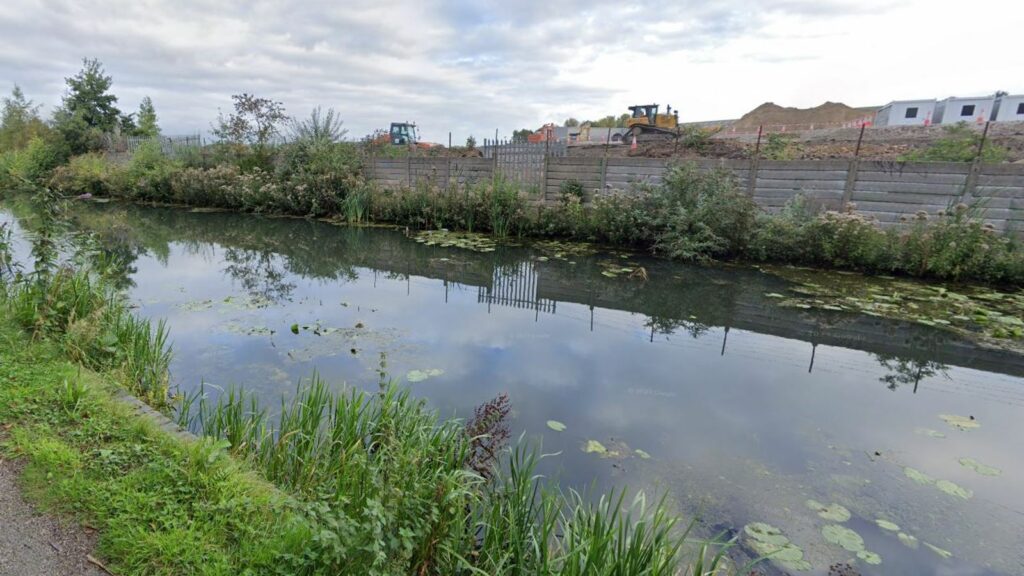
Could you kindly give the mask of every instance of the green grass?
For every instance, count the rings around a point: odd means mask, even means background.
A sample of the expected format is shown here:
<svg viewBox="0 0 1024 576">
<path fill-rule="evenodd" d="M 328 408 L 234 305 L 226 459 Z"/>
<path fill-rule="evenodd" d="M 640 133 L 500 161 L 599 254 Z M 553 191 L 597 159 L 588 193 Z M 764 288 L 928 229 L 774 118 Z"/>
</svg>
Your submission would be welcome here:
<svg viewBox="0 0 1024 576">
<path fill-rule="evenodd" d="M 187 443 L 164 432 L 114 397 L 115 389 L 106 375 L 88 371 L 67 361 L 60 346 L 48 341 L 31 341 L 5 310 L 0 312 L 0 421 L 5 427 L 0 445 L 3 458 L 24 458 L 26 465 L 22 481 L 25 492 L 44 509 L 66 513 L 99 530 L 98 554 L 116 574 L 251 574 L 272 572 L 282 555 L 298 551 L 309 529 L 297 521 L 288 501 L 281 493 L 226 455 L 223 446 L 211 441 Z"/>
</svg>

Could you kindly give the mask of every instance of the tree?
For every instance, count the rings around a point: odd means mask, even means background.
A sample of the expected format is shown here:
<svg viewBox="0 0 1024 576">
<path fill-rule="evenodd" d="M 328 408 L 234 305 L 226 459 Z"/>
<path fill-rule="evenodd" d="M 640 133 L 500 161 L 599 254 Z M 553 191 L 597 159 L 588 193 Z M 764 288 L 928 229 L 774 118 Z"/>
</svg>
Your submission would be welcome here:
<svg viewBox="0 0 1024 576">
<path fill-rule="evenodd" d="M 48 129 L 39 117 L 38 113 L 40 106 L 27 99 L 19 86 L 15 85 L 12 91 L 11 96 L 3 99 L 3 107 L 0 113 L 0 152 L 24 148 L 32 138 L 43 135 Z"/>
<path fill-rule="evenodd" d="M 525 129 L 515 130 L 513 133 L 512 140 L 515 142 L 527 142 L 530 135 L 534 134 L 534 131 L 529 129 L 523 128 Z"/>
<path fill-rule="evenodd" d="M 477 147 L 477 142 L 474 136 L 470 135 L 466 141 L 465 147 L 469 150 L 473 150 Z"/>
<path fill-rule="evenodd" d="M 96 59 L 83 59 L 83 68 L 74 77 L 66 78 L 67 90 L 60 106 L 54 113 L 54 125 L 66 140 L 72 153 L 82 153 L 100 147 L 102 134 L 118 131 L 126 121 L 130 123 L 132 118 L 123 116 L 116 105 L 117 97 L 109 92 L 112 85 L 112 78 L 106 74 L 101 63 Z"/>
<path fill-rule="evenodd" d="M 158 118 L 150 96 L 144 96 L 141 102 L 137 114 L 137 125 L 135 128 L 134 133 L 139 136 L 150 137 L 157 137 L 160 133 L 160 129 L 158 125 Z"/>
<path fill-rule="evenodd" d="M 567 127 L 576 127 L 580 125 L 580 122 L 575 118 L 569 118 L 564 121 L 564 126 Z"/>
<path fill-rule="evenodd" d="M 234 112 L 226 117 L 222 114 L 218 115 L 217 125 L 213 127 L 213 132 L 221 141 L 232 144 L 247 145 L 259 151 L 263 151 L 273 138 L 278 135 L 280 125 L 288 120 L 283 103 L 245 93 L 231 96 L 234 101 Z"/>
</svg>

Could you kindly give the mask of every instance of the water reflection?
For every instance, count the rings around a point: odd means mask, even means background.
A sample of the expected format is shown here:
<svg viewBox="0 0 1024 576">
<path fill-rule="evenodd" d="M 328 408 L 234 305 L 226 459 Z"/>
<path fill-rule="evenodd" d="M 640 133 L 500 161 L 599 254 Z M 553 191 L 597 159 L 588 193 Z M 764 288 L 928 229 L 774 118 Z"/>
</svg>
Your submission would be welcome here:
<svg viewBox="0 0 1024 576">
<path fill-rule="evenodd" d="M 805 499 L 843 502 L 864 525 L 856 527 L 885 561 L 877 573 L 1014 573 L 1021 563 L 1024 499 L 1017 482 L 1024 469 L 1015 440 L 1024 434 L 1024 364 L 1019 357 L 966 342 L 935 329 L 863 316 L 781 308 L 765 294 L 784 292 L 787 285 L 776 277 L 745 267 L 688 267 L 631 255 L 560 256 L 513 246 L 483 254 L 421 245 L 392 230 L 342 228 L 319 222 L 107 205 L 80 207 L 76 227 L 102 234 L 101 245 L 120 256 L 143 314 L 169 318 L 176 351 L 175 377 L 184 388 L 204 380 L 247 385 L 273 403 L 315 368 L 330 381 L 375 384 L 379 354 L 385 352 L 391 374 L 440 368 L 445 375 L 412 385 L 444 413 L 471 414 L 474 406 L 508 392 L 514 414 L 512 434 L 543 435 L 545 451 L 559 453 L 548 469 L 573 486 L 622 484 L 668 490 L 687 514 L 702 512 L 707 525 L 739 530 L 746 522 L 763 521 L 782 527 L 824 571 L 844 554 L 821 542 L 819 517 L 805 509 Z M 956 553 L 948 562 L 925 549 L 911 550 L 870 524 L 879 517 L 891 518 L 921 539 Z M 905 479 L 904 465 L 971 487 L 977 496 L 961 502 Z M 945 429 L 945 439 L 915 431 L 945 427 L 938 414 L 974 414 L 983 427 L 966 435 Z M 653 458 L 602 459 L 579 449 L 589 440 L 645 451 Z M 966 475 L 956 458 L 968 456 L 1005 469 L 1004 477 L 982 480 Z M 602 276 L 602 264 L 628 262 L 644 266 L 650 280 Z M 567 424 L 566 432 L 553 433 L 544 424 L 550 418 Z M 290 332 L 293 323 L 332 330 Z"/>
</svg>

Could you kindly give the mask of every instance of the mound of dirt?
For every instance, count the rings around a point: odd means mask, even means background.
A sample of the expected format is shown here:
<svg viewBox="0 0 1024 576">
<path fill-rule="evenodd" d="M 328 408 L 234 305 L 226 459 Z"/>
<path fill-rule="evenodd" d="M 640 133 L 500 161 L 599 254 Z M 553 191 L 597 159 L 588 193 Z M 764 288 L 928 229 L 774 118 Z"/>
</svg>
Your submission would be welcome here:
<svg viewBox="0 0 1024 576">
<path fill-rule="evenodd" d="M 862 108 L 853 108 L 842 103 L 827 102 L 815 107 L 804 109 L 780 106 L 771 102 L 766 102 L 747 113 L 731 126 L 741 129 L 756 129 L 762 125 L 794 125 L 825 124 L 849 122 L 863 118 L 871 113 Z"/>
</svg>

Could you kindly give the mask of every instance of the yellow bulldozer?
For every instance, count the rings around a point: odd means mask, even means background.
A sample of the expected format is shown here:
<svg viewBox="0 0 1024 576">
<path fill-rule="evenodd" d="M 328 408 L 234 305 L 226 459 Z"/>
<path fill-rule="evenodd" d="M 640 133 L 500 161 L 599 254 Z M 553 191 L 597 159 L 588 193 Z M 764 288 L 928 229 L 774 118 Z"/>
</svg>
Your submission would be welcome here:
<svg viewBox="0 0 1024 576">
<path fill-rule="evenodd" d="M 666 114 L 659 114 L 659 104 L 629 106 L 631 114 L 627 124 L 627 129 L 622 142 L 632 143 L 635 137 L 637 142 L 664 141 L 670 141 L 676 139 L 679 134 L 678 111 L 673 111 L 670 105 L 666 107 Z"/>
</svg>

